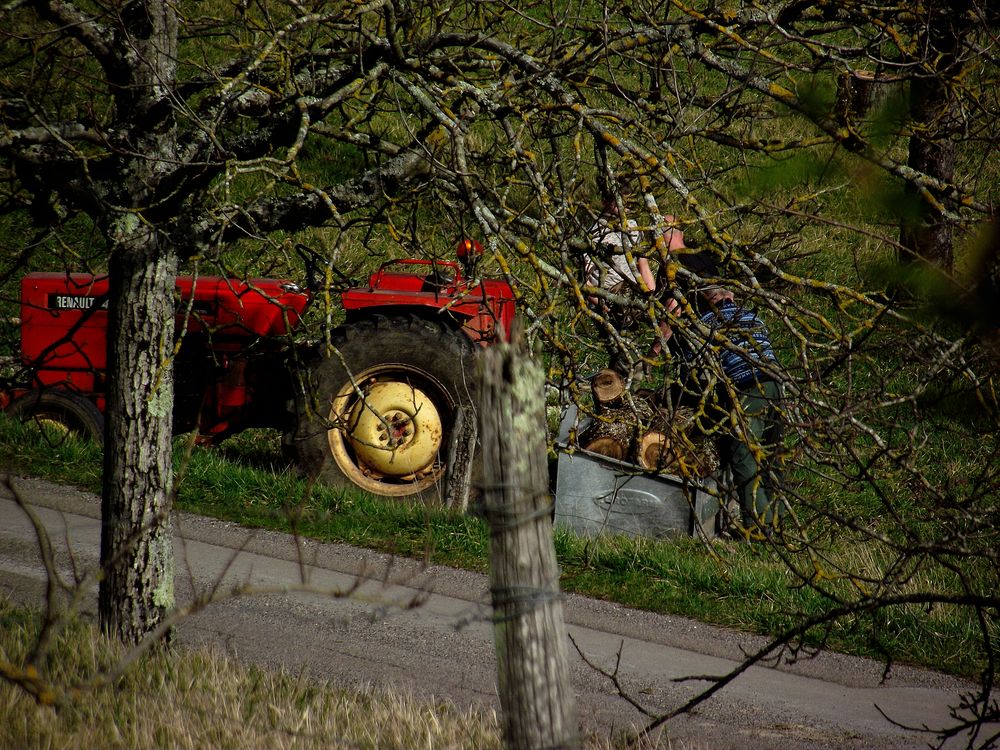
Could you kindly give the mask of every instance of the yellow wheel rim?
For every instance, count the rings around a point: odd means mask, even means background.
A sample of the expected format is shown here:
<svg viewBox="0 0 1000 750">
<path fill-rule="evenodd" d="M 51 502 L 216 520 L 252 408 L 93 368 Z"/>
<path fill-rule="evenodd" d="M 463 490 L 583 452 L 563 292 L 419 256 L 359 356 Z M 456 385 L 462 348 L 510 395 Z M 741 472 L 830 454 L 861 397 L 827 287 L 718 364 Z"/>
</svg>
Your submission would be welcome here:
<svg viewBox="0 0 1000 750">
<path fill-rule="evenodd" d="M 363 488 L 381 495 L 405 495 L 420 491 L 438 478 L 442 470 L 440 454 L 444 438 L 444 424 L 437 405 L 425 391 L 402 380 L 372 381 L 345 388 L 332 404 L 331 421 L 340 427 L 329 430 L 328 438 L 332 454 L 342 471 L 354 482 Z"/>
</svg>

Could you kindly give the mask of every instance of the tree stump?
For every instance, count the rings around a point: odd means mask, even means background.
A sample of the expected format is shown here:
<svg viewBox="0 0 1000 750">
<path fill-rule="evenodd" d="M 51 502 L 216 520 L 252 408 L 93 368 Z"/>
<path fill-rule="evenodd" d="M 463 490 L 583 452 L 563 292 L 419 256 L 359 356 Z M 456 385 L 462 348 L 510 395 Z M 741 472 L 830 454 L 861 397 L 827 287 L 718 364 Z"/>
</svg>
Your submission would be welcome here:
<svg viewBox="0 0 1000 750">
<path fill-rule="evenodd" d="M 899 90 L 902 79 L 898 76 L 877 73 L 864 70 L 855 70 L 842 72 L 838 78 L 835 106 L 835 112 L 839 120 L 844 123 L 851 123 L 868 115 L 871 110 L 877 109 L 885 104 L 893 93 Z"/>
</svg>

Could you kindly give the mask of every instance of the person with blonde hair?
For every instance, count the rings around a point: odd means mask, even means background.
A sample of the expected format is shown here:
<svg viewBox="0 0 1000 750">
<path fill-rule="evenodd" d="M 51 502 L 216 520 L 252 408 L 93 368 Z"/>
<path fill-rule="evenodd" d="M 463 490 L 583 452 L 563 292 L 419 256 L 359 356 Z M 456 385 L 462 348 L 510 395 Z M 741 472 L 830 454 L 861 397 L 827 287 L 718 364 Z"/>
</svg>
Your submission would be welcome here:
<svg viewBox="0 0 1000 750">
<path fill-rule="evenodd" d="M 631 194 L 626 184 L 620 181 L 618 195 L 609 192 L 604 196 L 601 213 L 588 235 L 595 252 L 584 254 L 584 280 L 587 285 L 606 291 L 609 295 L 638 301 L 657 292 L 657 280 L 644 253 L 654 245 L 648 239 L 649 233 L 641 231 L 636 221 L 621 215 L 619 205 Z M 639 304 L 622 304 L 591 296 L 590 301 L 607 315 L 608 321 L 620 333 L 638 329 L 643 317 Z M 626 376 L 632 374 L 634 365 L 643 364 L 629 362 L 614 342 L 609 342 L 609 366 Z M 661 340 L 669 339 L 670 329 L 666 321 L 660 321 L 658 334 L 651 345 L 647 357 L 656 357 L 662 350 Z M 665 234 L 668 249 L 673 250 L 684 246 L 683 231 L 671 227 Z M 671 224 L 675 219 L 668 215 L 665 220 Z"/>
</svg>

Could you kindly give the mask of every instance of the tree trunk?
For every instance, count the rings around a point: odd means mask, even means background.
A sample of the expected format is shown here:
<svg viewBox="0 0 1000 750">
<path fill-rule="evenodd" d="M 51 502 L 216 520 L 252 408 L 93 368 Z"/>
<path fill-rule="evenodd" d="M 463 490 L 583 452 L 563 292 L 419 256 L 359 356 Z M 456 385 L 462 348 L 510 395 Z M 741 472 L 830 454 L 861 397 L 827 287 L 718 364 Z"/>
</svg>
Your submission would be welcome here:
<svg viewBox="0 0 1000 750">
<path fill-rule="evenodd" d="M 910 117 L 914 129 L 909 141 L 908 167 L 949 184 L 954 181 L 955 151 L 953 135 L 962 128 L 961 118 L 952 89 L 962 72 L 962 63 L 957 54 L 963 38 L 968 32 L 968 22 L 964 17 L 963 8 L 967 3 L 946 3 L 930 2 L 927 7 L 928 18 L 924 43 L 918 48 L 925 51 L 925 57 L 910 83 Z M 950 273 L 954 263 L 952 224 L 936 204 L 939 200 L 948 209 L 947 198 L 939 195 L 926 195 L 911 184 L 907 184 L 906 192 L 916 209 L 901 221 L 900 243 L 907 251 L 903 261 L 923 260 Z"/>
<path fill-rule="evenodd" d="M 138 0 L 121 19 L 128 44 L 124 46 L 121 79 L 113 82 L 115 106 L 128 129 L 136 134 L 131 148 L 120 153 L 115 172 L 122 177 L 105 198 L 105 205 L 116 206 L 101 221 L 111 252 L 109 264 L 108 373 L 102 504 L 101 564 L 104 575 L 99 589 L 99 620 L 103 630 L 130 645 L 155 632 L 174 605 L 172 535 L 169 521 L 173 474 L 171 449 L 173 398 L 174 289 L 177 270 L 177 252 L 164 231 L 156 225 L 156 217 L 165 202 L 157 190 L 174 169 L 178 151 L 175 111 L 178 28 L 176 6 L 164 0 Z"/>
<path fill-rule="evenodd" d="M 916 80 L 911 83 L 911 115 L 919 124 L 909 143 L 908 165 L 916 171 L 949 183 L 954 180 L 955 146 L 948 133 L 940 130 L 952 105 L 944 83 L 936 81 Z M 949 220 L 914 187 L 907 184 L 906 193 L 916 209 L 911 217 L 903 217 L 900 233 L 900 243 L 907 251 L 904 262 L 923 260 L 949 272 L 953 266 L 953 229 Z"/>
<path fill-rule="evenodd" d="M 174 605 L 172 536 L 169 517 L 173 474 L 171 449 L 173 390 L 172 361 L 174 333 L 173 293 L 177 267 L 176 254 L 159 249 L 154 231 L 128 214 L 119 223 L 118 231 L 128 243 L 116 247 L 111 257 L 108 345 L 108 376 L 102 507 L 101 565 L 104 573 L 99 592 L 99 616 L 102 629 L 126 643 L 136 643 L 157 627 Z"/>
<path fill-rule="evenodd" d="M 540 748 L 575 748 L 579 746 L 574 697 L 568 675 L 566 636 L 558 585 L 558 568 L 554 550 L 545 440 L 544 377 L 541 367 L 524 353 L 521 342 L 510 346 L 499 344 L 482 354 L 480 404 L 485 510 L 491 526 L 490 574 L 498 668 L 499 693 L 503 715 L 505 747 L 517 750 Z"/>
</svg>

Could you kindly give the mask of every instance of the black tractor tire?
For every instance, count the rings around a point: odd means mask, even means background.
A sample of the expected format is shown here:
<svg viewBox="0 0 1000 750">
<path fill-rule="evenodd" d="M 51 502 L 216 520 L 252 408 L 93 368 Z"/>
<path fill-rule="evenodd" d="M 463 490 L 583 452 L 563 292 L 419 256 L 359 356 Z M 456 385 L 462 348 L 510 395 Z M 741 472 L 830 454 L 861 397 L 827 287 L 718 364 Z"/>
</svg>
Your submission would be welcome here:
<svg viewBox="0 0 1000 750">
<path fill-rule="evenodd" d="M 300 400 L 297 429 L 292 441 L 300 471 L 328 485 L 358 487 L 372 494 L 416 503 L 439 504 L 446 501 L 447 460 L 458 420 L 474 416 L 474 366 L 475 348 L 468 337 L 444 324 L 412 316 L 387 317 L 376 316 L 339 327 L 330 338 L 334 349 L 313 366 L 306 392 Z"/>
<path fill-rule="evenodd" d="M 8 413 L 24 422 L 33 421 L 42 426 L 55 427 L 55 434 L 71 433 L 102 445 L 104 432 L 104 416 L 92 401 L 79 394 L 63 389 L 49 389 L 40 391 L 33 391 L 15 400 L 8 409 Z"/>
</svg>

